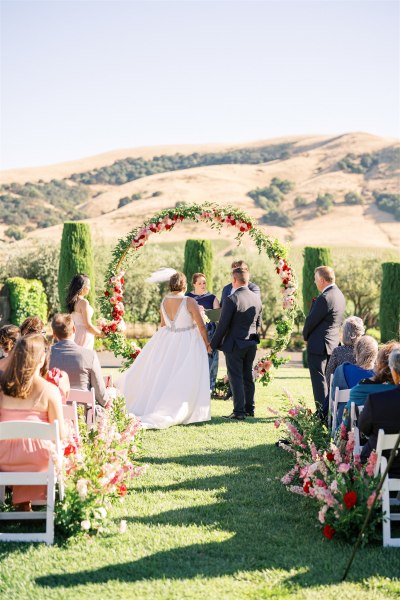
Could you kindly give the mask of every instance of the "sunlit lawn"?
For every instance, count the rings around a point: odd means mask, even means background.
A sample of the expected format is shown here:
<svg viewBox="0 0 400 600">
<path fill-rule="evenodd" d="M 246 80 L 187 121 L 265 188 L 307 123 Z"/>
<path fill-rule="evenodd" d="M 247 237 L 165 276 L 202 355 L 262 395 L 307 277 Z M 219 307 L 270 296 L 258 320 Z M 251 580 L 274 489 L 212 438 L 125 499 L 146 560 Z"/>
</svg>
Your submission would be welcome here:
<svg viewBox="0 0 400 600">
<path fill-rule="evenodd" d="M 278 480 L 287 471 L 288 455 L 274 445 L 278 435 L 266 405 L 279 406 L 283 386 L 295 394 L 310 397 L 309 373 L 301 369 L 283 368 L 269 388 L 257 388 L 257 418 L 244 423 L 224 422 L 220 416 L 231 412 L 230 402 L 214 401 L 212 408 L 213 420 L 208 424 L 175 427 L 164 431 L 146 432 L 144 441 L 145 461 L 151 464 L 147 474 L 136 481 L 130 494 L 116 512 L 114 531 L 109 535 L 93 539 L 74 541 L 65 546 L 3 544 L 1 548 L 0 593 L 3 598 L 95 598 L 99 599 L 140 598 L 174 599 L 209 598 L 330 598 L 351 599 L 396 597 L 400 592 L 400 549 L 384 549 L 379 545 L 358 552 L 347 583 L 339 582 L 352 548 L 348 545 L 323 539 L 312 500 L 289 494 Z M 117 535 L 118 525 L 121 518 L 128 520 L 127 534 Z"/>
</svg>

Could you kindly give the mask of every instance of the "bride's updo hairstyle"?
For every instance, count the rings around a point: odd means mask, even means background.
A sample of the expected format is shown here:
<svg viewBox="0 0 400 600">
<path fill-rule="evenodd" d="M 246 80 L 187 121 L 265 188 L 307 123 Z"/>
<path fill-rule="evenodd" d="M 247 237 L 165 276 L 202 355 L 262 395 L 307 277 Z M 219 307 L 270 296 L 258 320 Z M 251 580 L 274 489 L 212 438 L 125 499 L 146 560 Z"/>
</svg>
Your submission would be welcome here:
<svg viewBox="0 0 400 600">
<path fill-rule="evenodd" d="M 169 287 L 171 292 L 178 292 L 185 291 L 187 287 L 187 281 L 186 277 L 183 273 L 178 271 L 173 275 L 171 277 L 169 281 Z"/>
<path fill-rule="evenodd" d="M 75 305 L 77 301 L 80 294 L 84 288 L 90 286 L 90 279 L 86 274 L 80 273 L 75 275 L 71 281 L 68 288 L 66 302 L 67 308 L 69 313 L 74 312 Z"/>
<path fill-rule="evenodd" d="M 13 350 L 11 361 L 3 373 L 0 381 L 1 387 L 4 393 L 10 396 L 23 399 L 27 398 L 31 391 L 34 375 L 39 364 L 47 351 L 47 343 L 42 334 L 35 333 L 18 339 Z"/>
</svg>

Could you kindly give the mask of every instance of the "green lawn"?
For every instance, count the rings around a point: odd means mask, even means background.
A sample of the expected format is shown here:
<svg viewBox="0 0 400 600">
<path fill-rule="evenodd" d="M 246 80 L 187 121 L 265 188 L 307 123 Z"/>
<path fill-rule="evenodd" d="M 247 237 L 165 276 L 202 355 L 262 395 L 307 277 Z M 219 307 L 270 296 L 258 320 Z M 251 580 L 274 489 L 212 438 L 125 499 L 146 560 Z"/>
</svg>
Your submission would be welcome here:
<svg viewBox="0 0 400 600">
<path fill-rule="evenodd" d="M 93 539 L 74 541 L 65 546 L 57 546 L 5 544 L 1 545 L 0 594 L 2 598 L 94 598 L 98 599 L 141 598 L 171 599 L 314 598 L 356 599 L 396 597 L 400 594 L 400 549 L 384 549 L 378 545 L 359 551 L 346 584 L 338 583 L 352 549 L 349 545 L 323 539 L 312 500 L 289 494 L 279 480 L 289 465 L 287 454 L 274 446 L 278 434 L 266 409 L 267 404 L 279 406 L 283 386 L 297 394 L 310 395 L 308 372 L 301 369 L 282 368 L 270 388 L 257 388 L 257 418 L 244 423 L 224 422 L 221 415 L 230 413 L 230 402 L 214 401 L 212 408 L 213 420 L 206 424 L 176 427 L 165 431 L 147 431 L 144 440 L 145 461 L 151 464 L 147 474 L 136 482 L 125 502 L 118 506 L 113 534 Z M 123 535 L 116 534 L 120 518 L 128 520 L 128 532 Z"/>
</svg>

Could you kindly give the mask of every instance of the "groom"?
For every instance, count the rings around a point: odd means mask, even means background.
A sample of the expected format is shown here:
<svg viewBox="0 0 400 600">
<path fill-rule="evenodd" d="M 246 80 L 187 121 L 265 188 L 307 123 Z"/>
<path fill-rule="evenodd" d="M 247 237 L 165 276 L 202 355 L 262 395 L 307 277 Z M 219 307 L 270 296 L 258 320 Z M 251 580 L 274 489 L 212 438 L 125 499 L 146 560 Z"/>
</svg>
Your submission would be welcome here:
<svg viewBox="0 0 400 600">
<path fill-rule="evenodd" d="M 259 339 L 257 332 L 262 308 L 260 297 L 248 288 L 249 278 L 248 268 L 238 267 L 232 270 L 232 293 L 224 301 L 216 331 L 209 345 L 208 350 L 221 349 L 225 355 L 229 381 L 233 395 L 234 408 L 232 414 L 223 418 L 242 421 L 248 416 L 254 416 L 254 399 L 255 387 L 253 377 L 252 368 Z"/>
</svg>

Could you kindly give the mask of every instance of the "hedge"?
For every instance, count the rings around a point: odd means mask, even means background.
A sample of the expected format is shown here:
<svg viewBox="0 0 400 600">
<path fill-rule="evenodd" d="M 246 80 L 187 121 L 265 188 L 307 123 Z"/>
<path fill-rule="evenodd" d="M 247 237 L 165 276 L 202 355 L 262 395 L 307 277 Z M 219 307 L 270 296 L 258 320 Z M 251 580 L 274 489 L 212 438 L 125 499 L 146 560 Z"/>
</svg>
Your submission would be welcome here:
<svg viewBox="0 0 400 600">
<path fill-rule="evenodd" d="M 382 264 L 382 268 L 383 272 L 380 301 L 380 311 L 379 315 L 381 335 L 381 342 L 385 343 L 393 339 L 400 340 L 400 262 L 387 262 Z"/>
<path fill-rule="evenodd" d="M 11 323 L 18 326 L 29 316 L 35 315 L 40 317 L 45 324 L 47 322 L 48 308 L 47 298 L 45 292 L 42 282 L 38 280 L 30 280 L 18 277 L 13 277 L 6 280 L 5 284 L 9 292 L 11 315 Z"/>
</svg>

